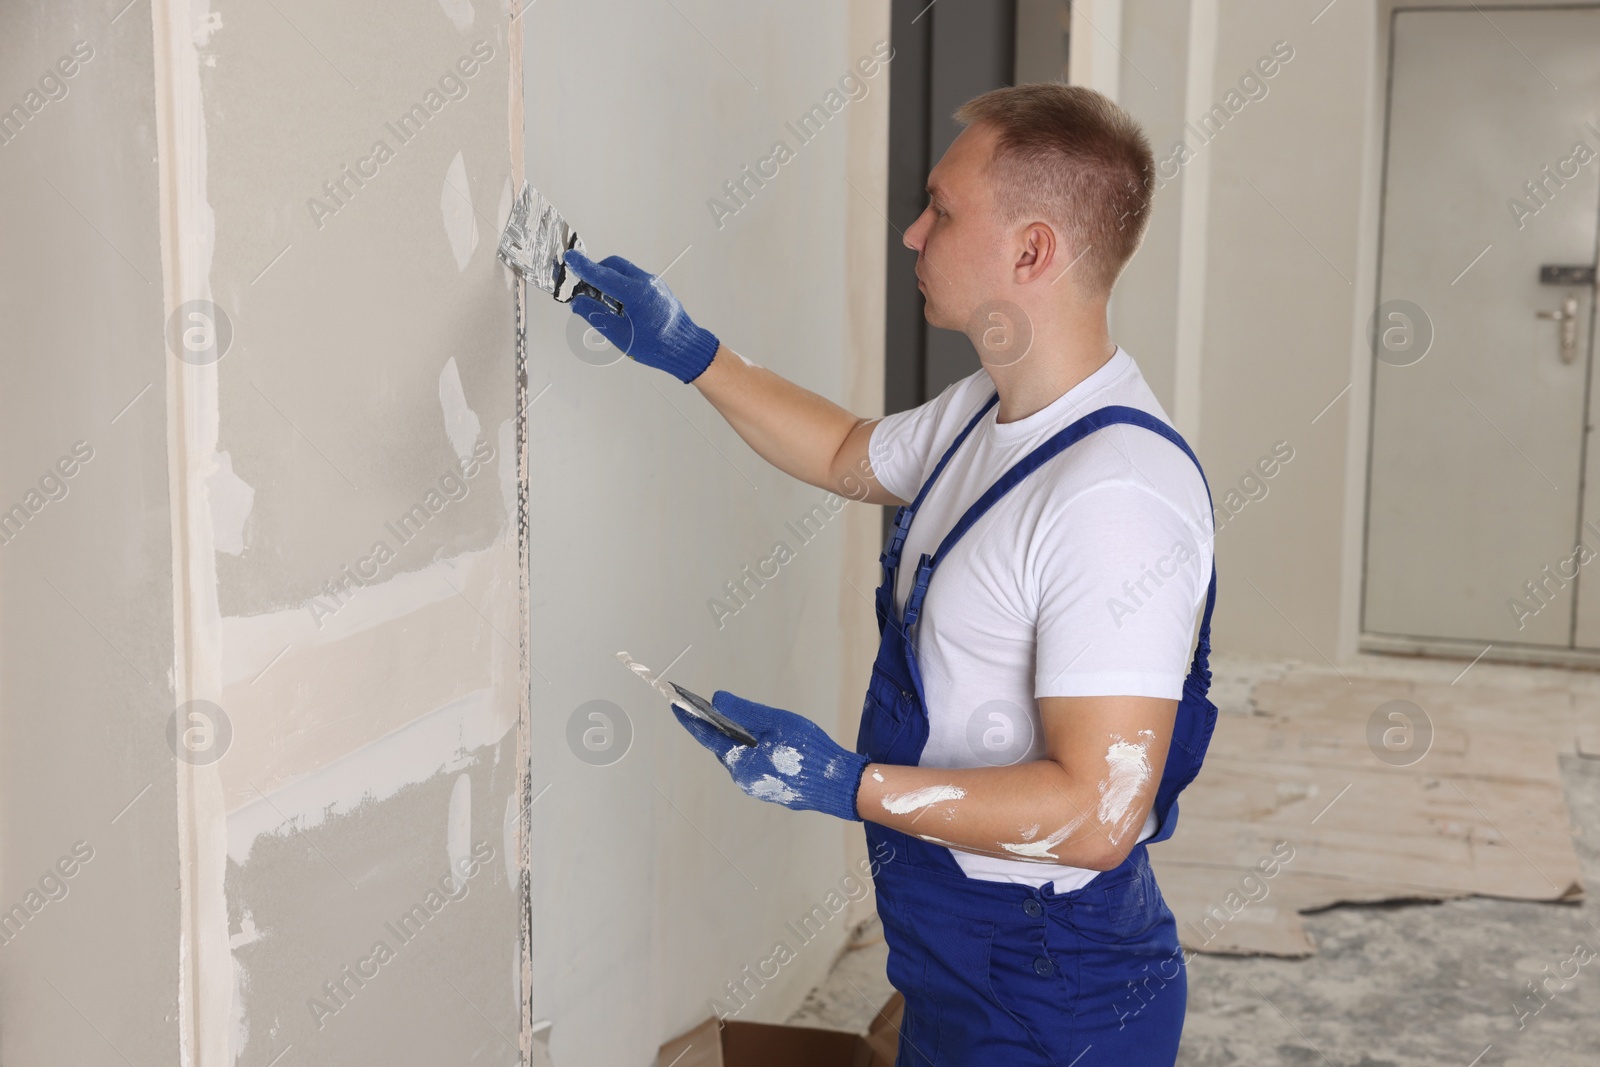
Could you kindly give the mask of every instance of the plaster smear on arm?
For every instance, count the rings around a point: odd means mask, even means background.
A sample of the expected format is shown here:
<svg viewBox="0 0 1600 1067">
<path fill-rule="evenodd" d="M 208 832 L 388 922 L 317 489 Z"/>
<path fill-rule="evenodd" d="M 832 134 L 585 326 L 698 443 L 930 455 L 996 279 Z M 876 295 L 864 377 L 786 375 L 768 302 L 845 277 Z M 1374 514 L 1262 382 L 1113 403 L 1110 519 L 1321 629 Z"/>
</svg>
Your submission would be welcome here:
<svg viewBox="0 0 1600 1067">
<path fill-rule="evenodd" d="M 966 791 L 958 786 L 950 785 L 934 785 L 903 793 L 886 795 L 882 801 L 883 808 L 894 814 L 905 814 L 940 802 L 960 800 L 966 796 Z"/>
<path fill-rule="evenodd" d="M 1088 817 L 1086 813 L 1080 815 L 1041 840 L 1032 840 L 1039 828 L 1036 824 L 1024 836 L 1029 839 L 1016 843 L 1001 842 L 1002 846 L 1007 852 L 1029 859 L 1060 862 L 1053 850 L 1081 827 Z"/>
<path fill-rule="evenodd" d="M 1129 810 L 1139 793 L 1149 780 L 1152 773 L 1146 751 L 1154 735 L 1152 731 L 1144 730 L 1138 733 L 1144 739 L 1136 743 L 1130 743 L 1115 735 L 1106 755 L 1108 777 L 1099 787 L 1101 797 L 1098 813 L 1099 821 L 1109 828 L 1113 843 L 1118 843 L 1128 830 Z"/>
</svg>

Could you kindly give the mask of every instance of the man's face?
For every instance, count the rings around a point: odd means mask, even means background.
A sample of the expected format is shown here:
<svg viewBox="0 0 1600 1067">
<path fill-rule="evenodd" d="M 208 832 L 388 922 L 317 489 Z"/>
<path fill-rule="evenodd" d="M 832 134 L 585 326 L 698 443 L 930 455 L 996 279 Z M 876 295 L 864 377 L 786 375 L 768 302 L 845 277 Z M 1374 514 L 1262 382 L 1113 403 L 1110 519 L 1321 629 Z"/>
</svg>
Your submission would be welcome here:
<svg viewBox="0 0 1600 1067">
<path fill-rule="evenodd" d="M 918 253 L 916 272 L 925 301 L 925 317 L 932 326 L 963 331 L 975 311 L 987 301 L 1006 297 L 1015 263 L 1014 230 L 999 219 L 987 170 L 998 134 L 982 123 L 964 129 L 931 172 L 928 183 L 929 205 L 905 233 L 904 245 Z"/>
</svg>

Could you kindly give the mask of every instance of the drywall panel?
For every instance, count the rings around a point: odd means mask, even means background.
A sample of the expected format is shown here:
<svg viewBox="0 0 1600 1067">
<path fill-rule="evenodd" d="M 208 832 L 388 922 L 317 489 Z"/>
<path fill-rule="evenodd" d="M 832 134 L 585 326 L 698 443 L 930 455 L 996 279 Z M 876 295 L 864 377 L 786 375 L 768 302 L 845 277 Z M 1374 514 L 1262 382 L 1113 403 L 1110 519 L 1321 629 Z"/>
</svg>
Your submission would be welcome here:
<svg viewBox="0 0 1600 1067">
<path fill-rule="evenodd" d="M 164 732 L 173 711 L 173 610 L 167 456 L 152 32 L 149 7 L 65 0 L 47 5 L 7 4 L 0 12 L 0 346 L 0 845 L 0 1061 L 11 1067 L 121 1062 L 178 1063 L 179 910 L 175 778 Z"/>
<path fill-rule="evenodd" d="M 673 720 L 664 704 L 613 656 L 620 650 L 702 693 L 725 689 L 816 717 L 852 745 L 875 634 L 870 601 L 878 510 L 835 501 L 766 467 L 692 388 L 606 351 L 588 352 L 567 309 L 536 299 L 528 307 L 532 626 L 533 932 L 532 1013 L 551 1020 L 554 1063 L 648 1063 L 660 1042 L 711 1015 L 716 1000 L 743 1019 L 782 1020 L 832 961 L 848 920 L 827 910 L 846 875 L 844 824 L 814 813 L 795 813 L 745 797 Z M 887 49 L 887 5 L 684 2 L 644 6 L 611 0 L 586 4 L 539 4 L 524 14 L 528 176 L 580 230 L 593 256 L 619 254 L 661 272 L 694 318 L 749 358 L 867 415 L 881 402 L 882 143 L 888 71 L 862 76 L 856 65 Z M 605 708 L 632 736 L 583 761 L 568 727 Z M 780 541 L 794 553 L 773 578 L 747 579 Z M 803 942 L 787 927 L 817 907 L 829 917 Z M 788 962 L 772 963 L 779 940 L 794 952 Z M 743 1003 L 729 994 L 732 982 L 748 983 Z"/>
<path fill-rule="evenodd" d="M 517 176 L 510 15 L 499 3 L 255 3 L 172 0 L 155 4 L 165 282 L 169 309 L 191 330 L 166 375 L 176 551 L 178 697 L 217 705 L 215 751 L 180 754 L 178 803 L 185 919 L 180 1001 L 185 1046 L 197 1063 L 516 1062 L 521 1036 L 522 917 L 516 810 L 521 663 L 514 288 L 493 251 Z"/>
</svg>

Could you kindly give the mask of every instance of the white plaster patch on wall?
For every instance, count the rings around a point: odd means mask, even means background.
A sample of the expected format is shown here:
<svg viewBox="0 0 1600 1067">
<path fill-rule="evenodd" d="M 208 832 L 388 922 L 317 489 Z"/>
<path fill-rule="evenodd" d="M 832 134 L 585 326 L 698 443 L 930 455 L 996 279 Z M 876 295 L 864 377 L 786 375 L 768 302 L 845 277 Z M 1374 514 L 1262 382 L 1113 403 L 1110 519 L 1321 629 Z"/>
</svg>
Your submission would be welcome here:
<svg viewBox="0 0 1600 1067">
<path fill-rule="evenodd" d="M 497 714 L 493 689 L 483 687 L 411 723 L 361 747 L 334 762 L 227 814 L 228 857 L 240 865 L 248 861 L 255 841 L 263 835 L 285 836 L 321 825 L 331 816 L 345 815 L 395 795 L 402 787 L 461 770 L 475 761 L 478 750 L 497 743 L 515 727 L 515 720 Z"/>
<path fill-rule="evenodd" d="M 471 778 L 469 773 L 461 773 L 452 788 L 448 811 L 446 835 L 447 861 L 453 886 L 459 887 L 465 883 L 465 876 L 461 873 L 471 847 Z"/>
<path fill-rule="evenodd" d="M 197 17 L 193 38 L 196 48 L 202 48 L 208 46 L 213 35 L 222 28 L 223 21 L 221 12 L 203 11 L 196 11 Z"/>
<path fill-rule="evenodd" d="M 263 937 L 263 933 L 255 924 L 252 913 L 247 907 L 242 914 L 239 932 L 230 935 L 230 949 L 236 950 L 241 947 L 254 943 Z"/>
<path fill-rule="evenodd" d="M 459 271 L 465 271 L 479 239 L 463 155 L 459 150 L 448 167 L 441 193 L 440 206 L 444 227 Z"/>
<path fill-rule="evenodd" d="M 222 619 L 223 655 L 222 682 L 225 686 L 252 680 L 288 647 L 301 649 L 335 643 L 456 596 L 455 589 L 469 589 L 480 567 L 494 567 L 503 562 L 506 549 L 499 544 L 482 550 L 438 560 L 419 570 L 401 573 L 386 581 L 363 587 L 344 609 L 324 619 L 320 630 L 305 604 L 251 616 L 229 616 Z"/>
<path fill-rule="evenodd" d="M 207 494 L 211 513 L 214 549 L 235 556 L 241 555 L 245 547 L 245 528 L 253 506 L 255 490 L 234 472 L 230 453 L 218 450 L 215 454 L 215 465 L 206 480 Z"/>
<path fill-rule="evenodd" d="M 450 357 L 441 372 L 439 380 L 439 394 L 446 433 L 459 460 L 463 463 L 468 462 L 481 432 L 481 421 L 466 400 L 458 366 L 454 357 Z"/>
<path fill-rule="evenodd" d="M 515 437 L 515 426 L 513 420 L 507 419 L 500 424 L 497 435 L 498 461 L 498 472 L 501 497 L 508 523 L 515 528 L 517 515 L 518 459 Z"/>
<path fill-rule="evenodd" d="M 244 999 L 248 981 L 247 973 L 241 960 L 234 954 L 232 959 L 233 971 L 233 989 L 230 1010 L 230 1049 L 235 1063 L 248 1044 L 250 1031 L 248 1018 L 244 1006 Z"/>
<path fill-rule="evenodd" d="M 475 10 L 470 0 L 439 0 L 439 5 L 458 31 L 465 32 L 472 26 L 475 18 Z"/>
</svg>

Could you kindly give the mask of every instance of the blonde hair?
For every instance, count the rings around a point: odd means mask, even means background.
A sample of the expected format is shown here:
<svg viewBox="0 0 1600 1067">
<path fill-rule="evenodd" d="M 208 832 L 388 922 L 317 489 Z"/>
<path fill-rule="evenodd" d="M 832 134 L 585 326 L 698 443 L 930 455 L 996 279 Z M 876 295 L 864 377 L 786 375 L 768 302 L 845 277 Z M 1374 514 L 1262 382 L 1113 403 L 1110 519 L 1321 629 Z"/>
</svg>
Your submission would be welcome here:
<svg viewBox="0 0 1600 1067">
<path fill-rule="evenodd" d="M 1008 222 L 1031 216 L 1053 224 L 1068 242 L 1082 288 L 1107 295 L 1141 242 L 1148 225 L 1154 161 L 1149 139 L 1130 115 L 1105 96 L 1085 87 L 1044 82 L 995 89 L 966 102 L 953 115 L 964 126 L 982 123 L 996 130 L 999 139 L 988 167 L 995 184 L 997 206 Z"/>
</svg>

